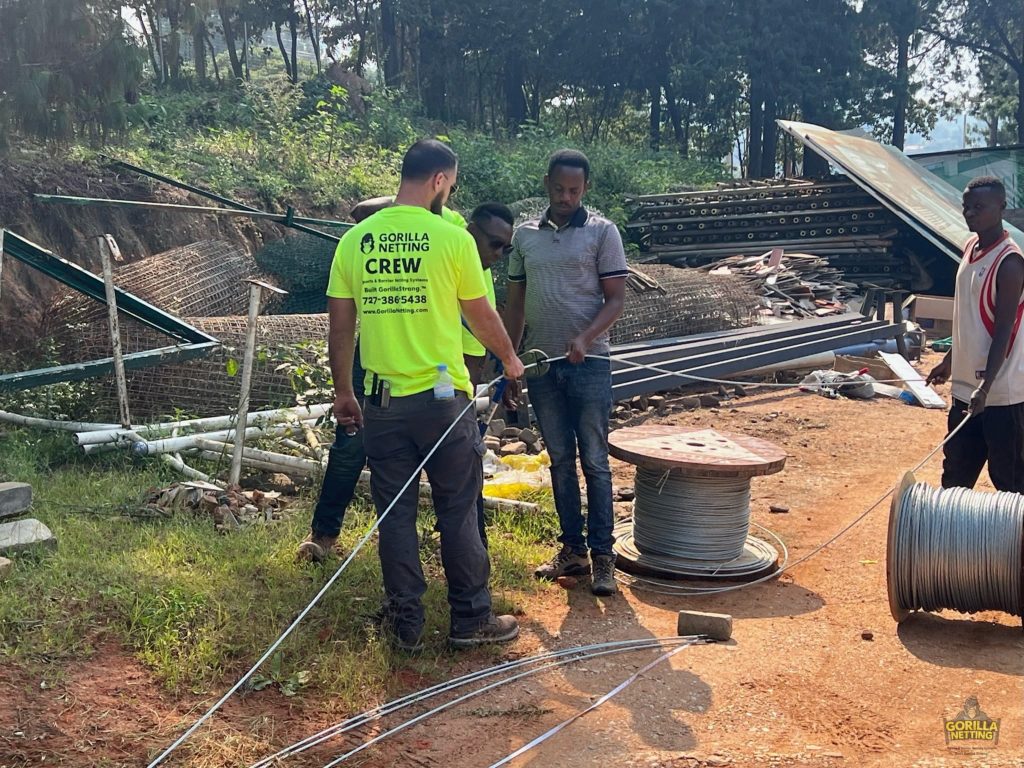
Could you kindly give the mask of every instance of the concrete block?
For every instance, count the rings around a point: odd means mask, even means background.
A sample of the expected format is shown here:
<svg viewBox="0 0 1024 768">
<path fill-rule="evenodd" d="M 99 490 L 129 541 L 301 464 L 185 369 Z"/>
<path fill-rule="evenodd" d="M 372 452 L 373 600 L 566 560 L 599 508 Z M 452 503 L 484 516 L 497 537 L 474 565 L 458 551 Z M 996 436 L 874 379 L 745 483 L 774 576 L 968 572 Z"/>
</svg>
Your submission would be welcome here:
<svg viewBox="0 0 1024 768">
<path fill-rule="evenodd" d="M 501 419 L 494 419 L 489 423 L 488 431 L 490 435 L 500 438 L 506 429 L 506 422 Z"/>
<path fill-rule="evenodd" d="M 13 569 L 13 565 L 12 561 L 4 557 L 0 557 L 0 581 L 4 580 L 11 571 Z"/>
<path fill-rule="evenodd" d="M 527 445 L 519 440 L 515 442 L 512 442 L 505 445 L 500 449 L 500 456 L 518 455 L 527 454 Z"/>
<path fill-rule="evenodd" d="M 32 489 L 29 484 L 16 482 L 2 482 L 0 486 L 0 518 L 18 515 L 30 508 L 32 501 Z"/>
<path fill-rule="evenodd" d="M 0 524 L 0 555 L 5 555 L 29 549 L 38 548 L 57 549 L 57 539 L 46 525 L 35 519 L 25 519 L 12 522 Z"/>
<path fill-rule="evenodd" d="M 519 440 L 525 443 L 529 446 L 536 444 L 540 438 L 539 434 L 535 431 L 531 429 L 522 429 L 519 434 Z"/>
<path fill-rule="evenodd" d="M 679 636 L 700 635 L 705 635 L 715 640 L 726 641 L 731 638 L 732 626 L 732 615 L 683 610 L 678 613 L 677 633 Z"/>
</svg>

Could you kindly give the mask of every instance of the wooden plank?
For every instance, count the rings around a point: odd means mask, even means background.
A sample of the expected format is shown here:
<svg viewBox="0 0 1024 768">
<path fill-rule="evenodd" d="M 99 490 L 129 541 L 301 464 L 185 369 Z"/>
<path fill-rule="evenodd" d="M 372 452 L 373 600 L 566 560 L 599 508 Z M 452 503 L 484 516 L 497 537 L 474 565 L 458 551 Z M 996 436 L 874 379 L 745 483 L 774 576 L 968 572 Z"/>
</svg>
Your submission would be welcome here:
<svg viewBox="0 0 1024 768">
<path fill-rule="evenodd" d="M 897 378 L 905 380 L 905 386 L 914 396 L 919 403 L 926 408 L 939 409 L 946 409 L 948 404 L 929 386 L 924 383 L 922 375 L 905 359 L 900 354 L 880 352 L 879 355 L 893 372 Z"/>
</svg>

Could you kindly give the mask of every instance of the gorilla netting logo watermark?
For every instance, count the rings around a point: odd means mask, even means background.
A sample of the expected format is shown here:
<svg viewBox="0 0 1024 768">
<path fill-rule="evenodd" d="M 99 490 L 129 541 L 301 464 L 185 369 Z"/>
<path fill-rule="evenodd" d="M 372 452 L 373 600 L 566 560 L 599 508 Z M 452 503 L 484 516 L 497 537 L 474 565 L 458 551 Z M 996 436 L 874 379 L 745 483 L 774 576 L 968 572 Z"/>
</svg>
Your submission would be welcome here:
<svg viewBox="0 0 1024 768">
<path fill-rule="evenodd" d="M 965 700 L 963 707 L 955 717 L 949 720 L 944 720 L 945 739 L 947 747 L 960 749 L 993 748 L 998 744 L 1001 720 L 991 718 L 981 709 L 977 697 L 971 696 Z"/>
</svg>

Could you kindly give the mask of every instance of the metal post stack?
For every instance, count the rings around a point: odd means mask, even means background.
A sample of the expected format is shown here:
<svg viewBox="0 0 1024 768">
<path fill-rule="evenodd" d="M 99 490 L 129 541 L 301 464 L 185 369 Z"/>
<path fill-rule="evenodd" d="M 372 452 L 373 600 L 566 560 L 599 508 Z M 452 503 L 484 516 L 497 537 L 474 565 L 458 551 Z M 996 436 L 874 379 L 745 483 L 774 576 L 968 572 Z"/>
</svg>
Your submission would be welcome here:
<svg viewBox="0 0 1024 768">
<path fill-rule="evenodd" d="M 737 255 L 755 256 L 777 247 L 824 258 L 832 268 L 841 270 L 849 281 L 887 287 L 901 287 L 913 278 L 910 262 L 896 253 L 893 246 L 900 229 L 894 216 L 863 190 L 849 181 L 839 179 L 826 181 L 792 181 L 719 188 L 714 190 L 635 197 L 636 208 L 626 228 L 631 238 L 651 260 L 692 268 Z"/>
</svg>

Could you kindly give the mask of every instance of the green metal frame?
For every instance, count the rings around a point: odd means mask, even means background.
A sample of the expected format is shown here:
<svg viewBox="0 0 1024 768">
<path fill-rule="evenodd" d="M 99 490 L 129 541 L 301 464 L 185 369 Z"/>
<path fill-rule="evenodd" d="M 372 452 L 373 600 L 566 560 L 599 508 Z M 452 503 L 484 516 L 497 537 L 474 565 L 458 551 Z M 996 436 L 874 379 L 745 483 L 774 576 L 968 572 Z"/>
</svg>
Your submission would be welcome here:
<svg viewBox="0 0 1024 768">
<path fill-rule="evenodd" d="M 135 370 L 172 361 L 178 362 L 204 356 L 221 344 L 217 339 L 183 322 L 178 318 L 144 301 L 136 296 L 115 287 L 115 292 L 118 310 L 151 328 L 167 335 L 178 341 L 176 345 L 129 354 L 123 357 L 126 370 Z M 85 295 L 106 305 L 105 290 L 103 280 L 84 269 L 9 231 L 4 229 L 3 246 L 4 253 Z M 106 358 L 82 363 L 0 375 L 0 391 L 28 389 L 48 384 L 80 380 L 113 372 L 113 358 Z"/>
<path fill-rule="evenodd" d="M 259 213 L 259 209 L 215 193 L 211 191 L 123 161 L 107 157 L 114 167 L 133 172 L 152 179 L 189 192 L 238 210 Z M 290 210 L 282 224 L 296 230 L 338 244 L 340 237 L 324 232 L 294 221 Z M 351 223 L 345 226 L 352 227 Z"/>
</svg>

